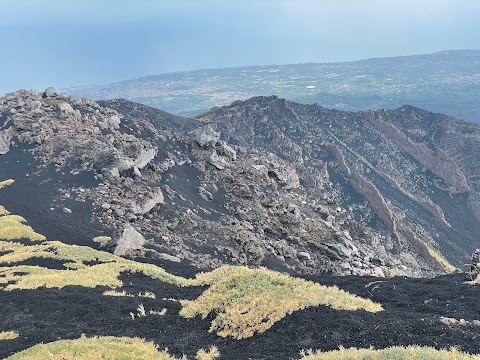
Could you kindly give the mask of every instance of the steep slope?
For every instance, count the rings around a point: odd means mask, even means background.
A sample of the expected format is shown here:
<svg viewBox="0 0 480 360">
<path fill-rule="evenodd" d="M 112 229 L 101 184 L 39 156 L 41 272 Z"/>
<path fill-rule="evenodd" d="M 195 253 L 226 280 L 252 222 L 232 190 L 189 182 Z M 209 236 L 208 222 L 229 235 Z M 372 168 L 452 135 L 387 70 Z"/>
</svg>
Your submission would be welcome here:
<svg viewBox="0 0 480 360">
<path fill-rule="evenodd" d="M 216 106 L 225 106 L 236 100 L 245 100 L 253 96 L 266 95 L 274 95 L 294 101 L 307 104 L 317 103 L 325 107 L 353 111 L 384 108 L 393 109 L 408 103 L 432 111 L 447 114 L 470 121 L 480 122 L 480 107 L 478 101 L 480 85 L 479 69 L 480 65 L 480 50 L 456 50 L 420 55 L 370 59 L 360 61 L 340 63 L 319 63 L 261 66 L 191 71 L 151 76 L 109 84 L 67 89 L 75 96 L 82 96 L 92 99 L 103 99 L 124 98 L 139 102 L 177 114 L 188 115 L 196 115 Z"/>
<path fill-rule="evenodd" d="M 258 97 L 226 107 L 212 110 L 200 118 L 215 125 L 229 142 L 243 146 L 251 146 L 265 153 L 271 152 L 287 161 L 294 163 L 302 184 L 313 198 L 336 194 L 334 201 L 351 210 L 358 222 L 380 230 L 384 234 L 379 239 L 379 244 L 400 257 L 408 255 L 414 247 L 430 264 L 439 260 L 433 249 L 437 249 L 457 266 L 462 267 L 473 250 L 479 246 L 480 217 L 478 201 L 480 197 L 478 183 L 480 172 L 480 126 L 459 121 L 447 116 L 432 113 L 408 106 L 393 110 L 358 112 L 345 112 L 326 109 L 316 105 L 302 105 L 274 97 Z"/>
</svg>

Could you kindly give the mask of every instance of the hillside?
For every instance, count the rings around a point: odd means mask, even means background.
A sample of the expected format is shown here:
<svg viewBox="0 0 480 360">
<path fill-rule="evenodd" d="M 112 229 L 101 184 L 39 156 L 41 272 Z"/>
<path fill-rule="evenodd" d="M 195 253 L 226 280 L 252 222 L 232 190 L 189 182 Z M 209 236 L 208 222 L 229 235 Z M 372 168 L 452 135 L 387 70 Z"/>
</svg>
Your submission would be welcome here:
<svg viewBox="0 0 480 360">
<path fill-rule="evenodd" d="M 289 100 L 307 104 L 317 103 L 322 106 L 342 110 L 394 109 L 406 104 L 453 116 L 469 121 L 480 122 L 480 107 L 477 100 L 480 94 L 480 50 L 457 50 L 421 55 L 372 59 L 352 62 L 334 63 L 259 66 L 191 71 L 151 76 L 109 84 L 66 89 L 76 97 L 81 96 L 96 100 L 104 99 L 123 98 L 142 103 L 181 115 L 196 115 L 216 106 L 228 105 L 236 100 L 245 100 L 253 96 L 264 95 L 276 95 Z"/>
<path fill-rule="evenodd" d="M 244 267 L 224 267 L 200 275 L 192 266 L 160 260 L 136 262 L 85 246 L 71 245 L 58 241 L 50 241 L 27 225 L 26 220 L 3 209 L 0 218 L 0 309 L 3 317 L 0 326 L 0 357 L 10 359 L 68 358 L 77 359 L 143 359 L 174 360 L 170 355 L 201 359 L 300 359 L 302 350 L 332 351 L 340 346 L 384 349 L 393 346 L 417 345 L 423 348 L 385 350 L 388 356 L 405 352 L 408 359 L 477 359 L 466 354 L 480 352 L 478 344 L 478 312 L 476 308 L 480 289 L 478 285 L 464 283 L 465 275 L 459 274 L 427 279 L 354 277 L 308 276 L 305 280 L 284 275 L 264 269 L 251 270 Z M 15 182 L 2 182 L 1 197 L 15 190 Z M 468 353 L 438 352 L 426 346 L 441 349 L 458 348 Z M 342 355 L 317 353 L 319 359 L 335 359 Z M 343 354 L 344 359 L 356 358 L 355 352 L 348 357 Z M 160 353 L 156 348 L 169 350 Z"/>
<path fill-rule="evenodd" d="M 299 104 L 274 97 L 258 97 L 207 113 L 197 119 L 185 118 L 127 100 L 93 102 L 84 98 L 74 100 L 49 88 L 43 93 L 24 89 L 0 98 L 0 308 L 3 318 L 0 327 L 0 356 L 5 357 L 41 342 L 52 343 L 29 351 L 69 353 L 80 347 L 125 350 L 134 345 L 138 352 L 165 359 L 185 354 L 190 358 L 213 359 L 217 348 L 224 359 L 301 359 L 300 350 L 335 350 L 338 346 L 382 349 L 393 346 L 420 345 L 443 349 L 455 346 L 471 354 L 478 353 L 478 287 L 462 273 L 415 279 L 404 277 L 446 274 L 463 267 L 478 239 L 478 168 L 479 126 L 407 106 L 392 111 L 346 112 Z M 134 340 L 133 336 L 145 339 L 170 352 L 156 353 L 153 345 Z M 55 342 L 64 339 L 79 339 L 73 342 Z"/>
</svg>

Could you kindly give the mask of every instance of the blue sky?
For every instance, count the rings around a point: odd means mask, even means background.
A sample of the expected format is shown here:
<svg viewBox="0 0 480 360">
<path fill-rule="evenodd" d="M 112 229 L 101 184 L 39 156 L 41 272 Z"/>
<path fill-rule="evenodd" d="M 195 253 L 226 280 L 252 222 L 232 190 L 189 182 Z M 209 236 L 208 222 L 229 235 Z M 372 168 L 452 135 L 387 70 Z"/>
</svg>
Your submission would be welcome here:
<svg viewBox="0 0 480 360">
<path fill-rule="evenodd" d="M 119 81 L 142 76 L 176 71 L 234 66 L 358 60 L 366 58 L 424 53 L 450 49 L 480 48 L 480 21 L 480 1 L 474 0 L 232 0 L 138 0 L 134 1 L 118 0 L 0 0 L 0 94 L 22 88 L 42 89 L 50 85 L 60 88 Z"/>
</svg>

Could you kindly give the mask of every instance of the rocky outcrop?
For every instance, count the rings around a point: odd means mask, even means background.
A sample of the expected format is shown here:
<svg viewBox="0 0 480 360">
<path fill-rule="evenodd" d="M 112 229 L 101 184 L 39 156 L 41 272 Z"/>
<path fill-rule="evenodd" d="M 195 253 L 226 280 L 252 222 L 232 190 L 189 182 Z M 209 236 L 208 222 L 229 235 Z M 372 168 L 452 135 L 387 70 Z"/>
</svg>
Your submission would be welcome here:
<svg viewBox="0 0 480 360">
<path fill-rule="evenodd" d="M 117 240 L 116 245 L 114 250 L 114 254 L 118 256 L 131 257 L 136 257 L 143 256 L 144 252 L 143 246 L 144 246 L 146 241 L 142 234 L 140 234 L 131 224 L 127 224 L 124 228 L 121 234 Z"/>
<path fill-rule="evenodd" d="M 412 157 L 363 119 L 362 114 L 333 112 L 316 107 L 306 107 L 274 98 L 259 98 L 211 113 L 213 126 L 191 119 L 183 119 L 121 99 L 100 104 L 86 99 L 71 100 L 68 96 L 45 97 L 33 91 L 20 91 L 0 98 L 1 133 L 11 128 L 11 141 L 27 144 L 41 172 L 55 170 L 59 195 L 52 208 L 69 209 L 70 217 L 80 213 L 75 204 L 92 204 L 92 220 L 109 229 L 123 228 L 127 223 L 150 240 L 141 246 L 133 246 L 129 256 L 144 255 L 175 261 L 187 261 L 201 268 L 213 268 L 225 263 L 272 266 L 302 273 L 354 274 L 384 276 L 395 269 L 403 274 L 419 276 L 441 270 L 415 248 L 407 232 L 398 231 L 399 227 L 409 229 L 427 244 L 438 244 L 449 249 L 445 239 L 453 239 L 459 228 L 452 214 L 458 194 L 453 192 L 447 197 L 441 192 L 452 186 Z M 452 222 L 451 229 L 438 219 L 441 213 Z M 452 246 L 453 254 L 458 254 L 459 246 Z M 175 254 L 175 259 L 159 254 Z M 35 182 L 36 171 L 31 178 Z"/>
<path fill-rule="evenodd" d="M 199 128 L 194 131 L 193 132 L 193 137 L 196 142 L 202 147 L 205 148 L 210 147 L 214 147 L 220 138 L 220 133 L 215 131 L 211 126 L 212 125 L 207 125 Z"/>
<path fill-rule="evenodd" d="M 8 153 L 10 149 L 11 143 L 12 138 L 14 133 L 14 129 L 12 128 L 8 128 L 8 129 L 1 131 L 0 132 L 0 155 L 2 155 Z"/>
</svg>

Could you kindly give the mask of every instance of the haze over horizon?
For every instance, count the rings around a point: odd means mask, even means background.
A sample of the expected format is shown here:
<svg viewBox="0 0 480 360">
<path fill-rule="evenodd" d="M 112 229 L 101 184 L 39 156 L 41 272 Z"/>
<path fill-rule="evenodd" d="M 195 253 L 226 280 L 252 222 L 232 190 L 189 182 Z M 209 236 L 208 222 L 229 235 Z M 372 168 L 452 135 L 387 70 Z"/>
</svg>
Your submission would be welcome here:
<svg viewBox="0 0 480 360">
<path fill-rule="evenodd" d="M 169 72 L 213 68 L 258 65 L 348 61 L 370 58 L 428 53 L 444 50 L 480 48 L 480 23 L 475 19 L 480 10 L 480 2 L 472 0 L 415 1 L 389 2 L 374 0 L 315 1 L 311 0 L 249 0 L 238 3 L 216 0 L 153 1 L 149 0 L 127 1 L 104 0 L 100 3 L 90 0 L 80 2 L 56 0 L 35 1 L 27 0 L 13 2 L 0 0 L 0 41 L 3 45 L 3 53 L 0 59 L 0 94 L 22 88 L 36 88 L 40 90 L 51 85 L 61 88 L 113 82 Z"/>
</svg>

